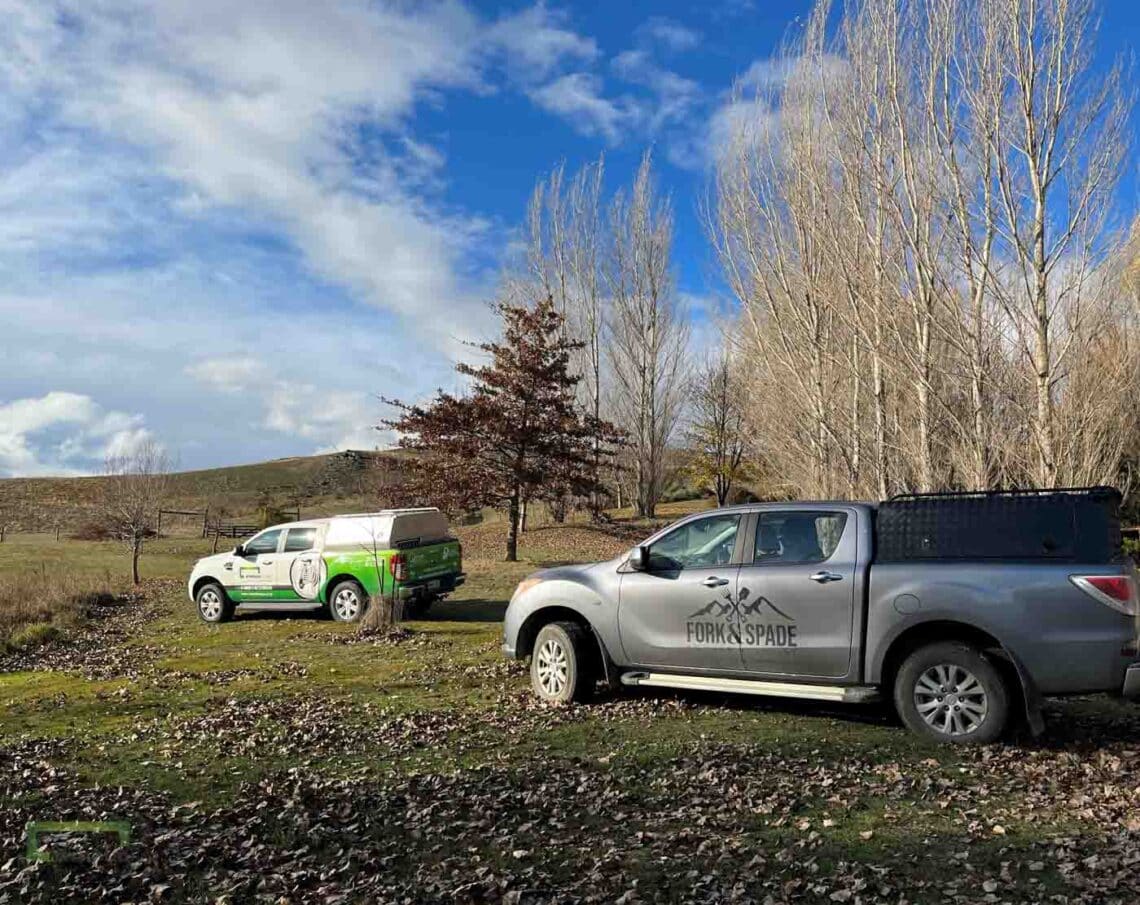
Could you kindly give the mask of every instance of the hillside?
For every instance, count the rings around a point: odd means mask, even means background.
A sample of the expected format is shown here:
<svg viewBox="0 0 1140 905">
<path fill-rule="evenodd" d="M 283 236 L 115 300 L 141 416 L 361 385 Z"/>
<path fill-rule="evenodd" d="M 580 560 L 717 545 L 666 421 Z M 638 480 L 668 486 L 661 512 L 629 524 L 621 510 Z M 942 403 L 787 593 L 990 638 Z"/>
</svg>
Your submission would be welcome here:
<svg viewBox="0 0 1140 905">
<path fill-rule="evenodd" d="M 191 510 L 209 507 L 212 512 L 231 518 L 253 515 L 265 502 L 272 506 L 299 506 L 304 515 L 315 515 L 365 504 L 374 499 L 377 487 L 387 481 L 399 481 L 398 454 L 349 451 L 323 455 L 286 458 L 253 464 L 183 472 L 173 475 L 169 507 Z M 0 479 L 0 522 L 13 532 L 52 531 L 57 525 L 65 532 L 77 525 L 99 498 L 101 477 L 75 478 L 20 478 Z"/>
</svg>

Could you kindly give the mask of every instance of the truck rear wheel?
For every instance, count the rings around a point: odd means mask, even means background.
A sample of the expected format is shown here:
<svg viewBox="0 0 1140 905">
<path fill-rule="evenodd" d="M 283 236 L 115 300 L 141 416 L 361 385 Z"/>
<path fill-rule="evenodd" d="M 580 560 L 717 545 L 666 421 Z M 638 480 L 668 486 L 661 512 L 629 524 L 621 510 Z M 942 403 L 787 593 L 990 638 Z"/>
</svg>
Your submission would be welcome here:
<svg viewBox="0 0 1140 905">
<path fill-rule="evenodd" d="M 543 700 L 556 703 L 581 702 L 589 699 L 593 692 L 596 678 L 587 630 L 574 622 L 555 622 L 543 626 L 536 637 L 531 663 L 531 684 L 536 695 Z"/>
<path fill-rule="evenodd" d="M 355 580 L 348 579 L 339 582 L 334 586 L 328 599 L 328 606 L 329 612 L 334 621 L 351 623 L 360 621 L 367 607 L 367 599 L 363 587 Z"/>
<path fill-rule="evenodd" d="M 900 668 L 895 680 L 894 699 L 899 715 L 908 728 L 920 735 L 939 742 L 962 745 L 991 743 L 1000 737 L 1008 721 L 1010 693 L 1000 672 L 982 652 L 963 642 L 942 642 L 921 647 L 909 655 Z"/>
</svg>

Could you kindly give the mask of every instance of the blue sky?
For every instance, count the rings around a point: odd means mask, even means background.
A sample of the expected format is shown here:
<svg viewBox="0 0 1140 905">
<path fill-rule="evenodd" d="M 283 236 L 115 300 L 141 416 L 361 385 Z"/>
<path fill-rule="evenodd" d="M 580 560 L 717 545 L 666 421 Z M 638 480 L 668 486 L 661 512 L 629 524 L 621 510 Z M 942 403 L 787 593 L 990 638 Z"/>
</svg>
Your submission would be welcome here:
<svg viewBox="0 0 1140 905">
<path fill-rule="evenodd" d="M 313 2 L 297 0 L 0 0 L 0 475 L 93 472 L 106 455 L 153 436 L 191 468 L 381 443 L 371 426 L 383 415 L 377 394 L 419 399 L 439 386 L 456 388 L 452 367 L 463 340 L 486 338 L 493 326 L 486 306 L 536 180 L 563 158 L 571 169 L 605 152 L 609 190 L 628 180 L 643 150 L 653 148 L 661 184 L 675 200 L 678 286 L 699 313 L 717 304 L 720 281 L 697 214 L 733 80 L 766 61 L 809 3 L 718 0 L 702 3 Z M 1125 0 L 1103 4 L 1102 62 L 1136 44 L 1140 14 Z M 1130 166 L 1121 201 L 1135 210 L 1136 174 Z"/>
</svg>

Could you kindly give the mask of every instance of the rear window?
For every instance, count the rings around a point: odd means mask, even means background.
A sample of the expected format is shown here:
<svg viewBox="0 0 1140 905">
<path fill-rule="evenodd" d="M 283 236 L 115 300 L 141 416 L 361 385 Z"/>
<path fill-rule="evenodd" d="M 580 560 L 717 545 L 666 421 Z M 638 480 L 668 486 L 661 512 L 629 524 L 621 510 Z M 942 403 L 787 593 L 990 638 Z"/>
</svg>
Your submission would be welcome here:
<svg viewBox="0 0 1140 905">
<path fill-rule="evenodd" d="M 757 526 L 754 556 L 754 563 L 803 563 L 822 562 L 830 558 L 838 545 L 847 521 L 847 513 L 840 511 L 781 510 L 760 512 Z"/>
<path fill-rule="evenodd" d="M 306 528 L 293 528 L 288 531 L 284 547 L 284 552 L 302 552 L 307 551 L 313 548 L 315 542 L 317 531 L 316 527 L 308 527 Z"/>
<path fill-rule="evenodd" d="M 1120 556 L 1119 493 L 1109 487 L 1074 492 L 962 494 L 899 497 L 883 503 L 878 510 L 876 522 L 877 561 L 900 561 L 922 559 L 971 559 L 1051 560 L 1081 562 L 1111 562 Z"/>
</svg>

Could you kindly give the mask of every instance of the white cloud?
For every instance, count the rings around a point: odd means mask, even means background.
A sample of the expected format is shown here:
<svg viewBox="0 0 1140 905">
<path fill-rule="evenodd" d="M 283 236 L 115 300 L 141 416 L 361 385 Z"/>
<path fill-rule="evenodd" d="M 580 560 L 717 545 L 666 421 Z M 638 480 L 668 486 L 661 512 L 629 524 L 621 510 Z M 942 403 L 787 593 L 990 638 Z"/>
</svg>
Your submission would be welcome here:
<svg viewBox="0 0 1140 905">
<path fill-rule="evenodd" d="M 315 452 L 352 448 L 371 449 L 390 439 L 373 428 L 378 420 L 379 407 L 377 400 L 360 391 L 332 390 L 318 386 L 303 377 L 283 377 L 264 361 L 248 358 L 242 359 L 217 358 L 198 361 L 186 368 L 186 373 L 200 383 L 227 394 L 239 396 L 250 413 L 249 428 L 264 429 L 306 441 Z"/>
<path fill-rule="evenodd" d="M 684 122 L 702 98 L 702 90 L 698 84 L 658 65 L 645 50 L 628 50 L 615 57 L 612 64 L 614 71 L 628 82 L 648 88 L 654 94 L 654 103 L 645 105 L 642 115 L 647 129 L 651 132 Z"/>
<path fill-rule="evenodd" d="M 666 17 L 660 16 L 652 16 L 638 27 L 635 34 L 639 42 L 651 46 L 656 45 L 672 51 L 683 51 L 692 49 L 699 45 L 702 36 L 700 32 Z"/>
<path fill-rule="evenodd" d="M 350 289 L 375 306 L 415 319 L 444 303 L 450 311 L 438 340 L 441 349 L 476 330 L 484 312 L 474 291 L 457 276 L 485 230 L 481 219 L 449 212 L 409 192 L 408 172 L 414 172 L 413 188 L 438 169 L 442 153 L 409 134 L 406 119 L 418 100 L 439 89 L 480 85 L 479 23 L 461 4 L 445 1 L 404 8 L 349 2 L 337 5 L 251 0 L 236 5 L 222 0 L 174 0 L 161 4 L 79 4 L 57 1 L 16 6 L 24 25 L 0 43 L 10 62 L 0 65 L 0 78 L 30 106 L 51 102 L 59 111 L 60 130 L 93 130 L 97 141 L 115 141 L 148 154 L 184 200 L 183 212 L 239 210 L 280 230 L 301 250 L 313 272 Z M 359 159 L 344 137 L 359 129 L 376 129 L 401 150 Z M 36 218 L 25 206 L 24 224 L 58 247 L 61 237 L 48 213 Z M 116 230 L 117 218 L 98 224 L 70 224 L 85 238 Z M 83 134 L 56 153 L 82 157 Z"/>
<path fill-rule="evenodd" d="M 84 474 L 96 471 L 108 456 L 127 455 L 152 436 L 143 425 L 143 416 L 106 410 L 87 395 L 53 390 L 41 397 L 20 399 L 0 404 L 0 476 L 55 474 Z"/>
<path fill-rule="evenodd" d="M 572 63 L 589 63 L 598 57 L 599 49 L 595 40 L 577 33 L 567 26 L 567 14 L 549 9 L 544 2 L 540 2 L 515 14 L 499 19 L 488 31 L 487 39 L 491 47 L 499 50 L 506 55 L 508 66 L 517 77 L 527 82 L 540 81 L 568 61 Z"/>
<path fill-rule="evenodd" d="M 624 137 L 626 125 L 636 118 L 636 112 L 620 100 L 612 100 L 604 96 L 604 86 L 601 77 L 593 73 L 577 72 L 562 76 L 528 93 L 531 99 L 542 108 L 559 115 L 574 123 L 579 130 L 589 135 L 599 135 L 611 144 L 616 144 Z"/>
</svg>

